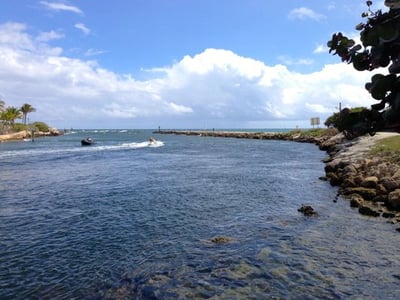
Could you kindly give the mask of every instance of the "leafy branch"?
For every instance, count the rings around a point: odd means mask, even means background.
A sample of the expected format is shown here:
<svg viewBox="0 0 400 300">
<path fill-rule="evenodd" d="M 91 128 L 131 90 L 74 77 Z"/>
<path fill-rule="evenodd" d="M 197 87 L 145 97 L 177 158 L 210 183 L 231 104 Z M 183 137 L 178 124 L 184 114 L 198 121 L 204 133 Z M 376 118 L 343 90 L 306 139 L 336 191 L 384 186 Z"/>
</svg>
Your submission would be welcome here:
<svg viewBox="0 0 400 300">
<path fill-rule="evenodd" d="M 332 39 L 326 44 L 329 48 L 329 53 L 339 56 L 343 62 L 353 65 L 354 69 L 361 71 L 372 71 L 378 68 L 387 68 L 389 74 L 376 74 L 371 77 L 371 82 L 366 82 L 365 87 L 374 99 L 380 102 L 372 105 L 371 109 L 382 112 L 382 116 L 389 123 L 397 119 L 400 114 L 400 78 L 398 74 L 400 73 L 400 0 L 386 0 L 385 5 L 391 9 L 387 12 L 382 12 L 382 10 L 371 11 L 372 1 L 365 1 L 369 11 L 362 13 L 362 18 L 366 19 L 365 22 L 359 23 L 356 28 L 360 33 L 360 38 L 361 44 L 357 44 L 354 40 L 347 37 L 340 32 L 333 34 Z"/>
</svg>

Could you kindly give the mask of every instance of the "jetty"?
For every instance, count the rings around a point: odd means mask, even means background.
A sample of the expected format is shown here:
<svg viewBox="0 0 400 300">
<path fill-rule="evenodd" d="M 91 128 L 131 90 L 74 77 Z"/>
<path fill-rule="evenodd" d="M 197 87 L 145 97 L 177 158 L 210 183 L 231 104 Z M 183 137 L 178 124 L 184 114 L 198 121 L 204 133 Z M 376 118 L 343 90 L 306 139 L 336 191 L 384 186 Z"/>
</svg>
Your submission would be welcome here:
<svg viewBox="0 0 400 300">
<path fill-rule="evenodd" d="M 278 132 L 262 131 L 258 132 L 246 131 L 234 131 L 200 130 L 158 130 L 153 132 L 156 134 L 167 134 L 184 135 L 191 136 L 214 137 L 229 138 L 246 139 L 269 140 L 281 140 L 298 142 L 303 143 L 313 143 L 319 145 L 323 142 L 330 138 L 333 134 L 328 134 L 321 136 L 316 136 L 310 135 L 307 131 L 295 130 L 283 132 Z"/>
<path fill-rule="evenodd" d="M 235 138 L 250 139 L 273 140 L 284 140 L 302 142 L 308 142 L 316 143 L 320 141 L 320 138 L 314 137 L 307 135 L 302 134 L 301 131 L 279 132 L 256 132 L 234 131 L 226 131 L 204 130 L 160 130 L 153 132 L 156 134 L 165 134 L 184 135 L 191 136 L 214 137 Z"/>
</svg>

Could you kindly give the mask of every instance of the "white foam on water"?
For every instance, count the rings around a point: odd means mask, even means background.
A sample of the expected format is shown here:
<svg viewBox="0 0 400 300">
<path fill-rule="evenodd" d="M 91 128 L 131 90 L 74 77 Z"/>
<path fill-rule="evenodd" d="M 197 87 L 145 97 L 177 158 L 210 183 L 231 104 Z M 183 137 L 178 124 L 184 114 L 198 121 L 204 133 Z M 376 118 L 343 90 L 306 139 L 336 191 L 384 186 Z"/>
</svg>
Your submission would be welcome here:
<svg viewBox="0 0 400 300">
<path fill-rule="evenodd" d="M 96 145 L 81 147 L 60 148 L 52 149 L 26 149 L 18 151 L 13 150 L 0 152 L 0 159 L 9 157 L 24 156 L 30 156 L 52 154 L 62 154 L 84 152 L 109 151 L 113 151 L 131 149 L 152 148 L 156 148 L 164 146 L 164 143 L 161 141 L 157 141 L 151 144 L 148 140 L 143 142 L 139 142 L 125 143 L 114 145 L 102 145 L 99 143 L 94 144 Z"/>
</svg>

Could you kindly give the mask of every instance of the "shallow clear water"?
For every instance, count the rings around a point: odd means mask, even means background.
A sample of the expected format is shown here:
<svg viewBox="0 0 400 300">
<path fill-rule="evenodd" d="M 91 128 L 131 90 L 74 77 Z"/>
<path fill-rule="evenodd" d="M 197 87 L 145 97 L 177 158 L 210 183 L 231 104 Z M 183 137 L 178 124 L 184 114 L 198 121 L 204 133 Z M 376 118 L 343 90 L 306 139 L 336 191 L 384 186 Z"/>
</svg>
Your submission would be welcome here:
<svg viewBox="0 0 400 300">
<path fill-rule="evenodd" d="M 324 175 L 322 159 L 327 155 L 314 145 L 289 142 L 167 135 L 154 135 L 160 143 L 149 147 L 150 131 L 111 131 L 79 132 L 58 137 L 38 139 L 34 142 L 13 142 L 0 144 L 0 299 L 396 299 L 400 292 L 400 236 L 393 227 L 382 220 L 368 219 L 351 210 L 346 200 L 341 199 L 335 204 L 336 189 L 317 178 Z M 317 217 L 305 217 L 296 211 L 303 204 L 311 204 L 319 213 Z M 94 146 L 81 148 L 79 140 L 89 135 L 98 143 Z M 231 237 L 230 243 L 215 244 L 210 241 L 215 236 Z"/>
</svg>

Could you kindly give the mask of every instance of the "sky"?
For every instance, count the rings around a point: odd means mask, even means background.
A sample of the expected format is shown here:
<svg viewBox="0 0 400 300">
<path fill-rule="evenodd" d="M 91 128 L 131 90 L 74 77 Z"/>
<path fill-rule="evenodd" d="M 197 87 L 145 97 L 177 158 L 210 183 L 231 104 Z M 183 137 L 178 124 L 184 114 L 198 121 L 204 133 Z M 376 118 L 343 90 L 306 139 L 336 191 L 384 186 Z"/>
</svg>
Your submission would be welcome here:
<svg viewBox="0 0 400 300">
<path fill-rule="evenodd" d="M 329 53 L 326 44 L 333 34 L 340 31 L 355 39 L 360 37 L 354 26 L 364 20 L 360 16 L 367 8 L 364 1 L 338 0 L 334 1 L 308 0 L 272 1 L 258 0 L 89 0 L 1 0 L 0 6 L 0 98 L 9 106 L 21 107 L 26 102 L 37 110 L 28 116 L 31 122 L 41 121 L 59 129 L 101 129 L 160 129 L 293 128 L 311 128 L 310 119 L 318 116 L 322 126 L 327 117 L 338 111 L 339 103 L 344 107 L 370 106 L 375 103 L 363 86 L 372 77 L 370 72 L 359 72 Z M 388 10 L 381 1 L 374 1 L 372 9 Z"/>
</svg>

